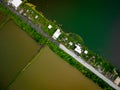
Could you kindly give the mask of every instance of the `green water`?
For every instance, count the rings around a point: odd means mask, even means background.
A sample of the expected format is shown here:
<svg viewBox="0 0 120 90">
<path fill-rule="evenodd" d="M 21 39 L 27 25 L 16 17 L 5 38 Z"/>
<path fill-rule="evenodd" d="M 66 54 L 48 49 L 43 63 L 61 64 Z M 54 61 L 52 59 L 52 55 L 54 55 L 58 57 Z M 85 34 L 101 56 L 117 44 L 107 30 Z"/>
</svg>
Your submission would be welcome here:
<svg viewBox="0 0 120 90">
<path fill-rule="evenodd" d="M 56 20 L 58 22 L 56 23 L 62 24 L 62 27 L 64 31 L 69 32 L 73 32 L 83 37 L 85 45 L 90 49 L 99 54 L 107 58 L 114 64 L 118 67 L 120 68 L 120 64 L 118 64 L 120 56 L 113 52 L 116 52 L 114 48 L 115 48 L 117 42 L 120 41 L 118 38 L 116 42 L 113 42 L 120 36 L 120 33 L 119 31 L 115 29 L 117 21 L 119 17 L 120 12 L 119 10 L 120 6 L 116 0 L 27 0 L 29 1 L 36 5 L 38 5 L 37 10 L 42 11 L 44 15 L 48 18 L 52 20 Z M 118 35 L 119 35 L 118 37 L 114 37 L 116 36 L 116 33 L 119 33 Z M 116 50 L 119 52 L 120 48 L 118 47 Z M 117 32 L 115 33 L 113 32 Z M 119 50 L 117 49 L 119 48 Z"/>
</svg>

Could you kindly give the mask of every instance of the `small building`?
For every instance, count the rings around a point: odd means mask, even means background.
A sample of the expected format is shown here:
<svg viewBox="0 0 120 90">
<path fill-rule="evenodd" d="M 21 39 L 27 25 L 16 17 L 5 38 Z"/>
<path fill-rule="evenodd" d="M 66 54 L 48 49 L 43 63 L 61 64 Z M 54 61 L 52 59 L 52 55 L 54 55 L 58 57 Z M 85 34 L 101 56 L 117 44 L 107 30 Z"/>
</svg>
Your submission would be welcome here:
<svg viewBox="0 0 120 90">
<path fill-rule="evenodd" d="M 60 29 L 57 29 L 53 35 L 52 38 L 56 40 L 61 34 Z"/>
<path fill-rule="evenodd" d="M 22 0 L 8 0 L 8 5 L 10 5 L 10 4 L 16 9 L 22 4 Z"/>
<path fill-rule="evenodd" d="M 36 15 L 35 18 L 36 20 L 38 17 L 38 15 Z"/>
<path fill-rule="evenodd" d="M 31 20 L 31 17 L 28 17 L 29 20 Z"/>
<path fill-rule="evenodd" d="M 74 44 L 71 42 L 69 42 L 69 45 L 72 46 Z"/>
<path fill-rule="evenodd" d="M 27 14 L 25 13 L 22 14 L 25 16 L 27 16 Z"/>
<path fill-rule="evenodd" d="M 82 52 L 82 50 L 80 46 L 76 44 L 75 43 L 76 48 L 74 49 L 77 53 L 81 54 Z"/>
<path fill-rule="evenodd" d="M 120 85 L 120 77 L 118 76 L 114 81 L 114 82 L 116 85 Z"/>
<path fill-rule="evenodd" d="M 23 9 L 22 8 L 19 12 L 21 15 L 23 13 Z"/>
<path fill-rule="evenodd" d="M 88 51 L 86 50 L 83 52 L 86 54 L 88 54 Z"/>
<path fill-rule="evenodd" d="M 98 72 L 102 73 L 102 68 L 99 64 L 97 67 L 98 68 Z"/>
<path fill-rule="evenodd" d="M 26 12 L 29 12 L 28 8 Z"/>
<path fill-rule="evenodd" d="M 53 26 L 49 24 L 48 27 L 48 29 L 51 29 L 52 27 Z"/>
</svg>

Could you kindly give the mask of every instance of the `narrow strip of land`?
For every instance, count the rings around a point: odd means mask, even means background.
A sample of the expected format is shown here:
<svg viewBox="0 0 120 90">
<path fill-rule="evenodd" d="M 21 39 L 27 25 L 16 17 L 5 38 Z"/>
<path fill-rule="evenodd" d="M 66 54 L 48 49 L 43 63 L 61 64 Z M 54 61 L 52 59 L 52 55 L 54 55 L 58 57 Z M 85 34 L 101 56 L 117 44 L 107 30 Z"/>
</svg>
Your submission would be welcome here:
<svg viewBox="0 0 120 90">
<path fill-rule="evenodd" d="M 40 26 L 38 26 L 34 25 L 30 20 L 29 22 L 29 19 L 23 16 L 16 11 L 14 10 L 16 9 L 11 8 L 5 3 L 2 1 L 0 1 L 2 4 L 8 8 L 19 17 L 24 21 L 38 32 L 47 38 L 52 42 L 58 46 L 59 46 L 59 48 L 63 50 L 65 52 L 71 56 L 84 66 L 95 74 L 107 83 L 112 87 L 117 90 L 120 90 L 120 87 L 119 87 L 107 78 L 96 70 L 94 69 L 96 68 L 94 68 L 83 60 L 82 58 L 78 56 L 73 52 L 68 49 L 63 45 L 59 43 L 50 36 L 43 31 Z"/>
<path fill-rule="evenodd" d="M 59 47 L 61 49 L 71 56 L 84 66 L 95 74 L 107 83 L 111 86 L 117 90 L 120 90 L 120 88 L 107 78 L 96 70 L 94 69 L 96 68 L 94 68 L 83 60 L 80 56 L 78 56 L 73 52 L 66 48 L 64 45 L 60 44 Z"/>
</svg>

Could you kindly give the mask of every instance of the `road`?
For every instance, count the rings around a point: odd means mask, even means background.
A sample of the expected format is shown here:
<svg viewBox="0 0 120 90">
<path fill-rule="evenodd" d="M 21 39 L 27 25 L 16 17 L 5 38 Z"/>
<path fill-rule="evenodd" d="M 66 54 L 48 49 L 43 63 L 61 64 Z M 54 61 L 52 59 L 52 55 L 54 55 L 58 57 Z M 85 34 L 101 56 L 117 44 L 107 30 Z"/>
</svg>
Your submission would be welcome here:
<svg viewBox="0 0 120 90">
<path fill-rule="evenodd" d="M 95 74 L 107 83 L 112 87 L 117 90 L 120 90 L 120 87 L 119 87 L 110 80 L 104 76 L 104 75 L 100 73 L 94 68 L 83 60 L 82 58 L 78 56 L 72 51 L 71 51 L 64 46 L 65 45 L 60 44 L 59 47 L 61 49 L 65 52 L 71 56 L 84 66 Z"/>
<path fill-rule="evenodd" d="M 47 38 L 58 46 L 59 46 L 59 43 L 50 36 L 43 31 L 40 26 L 35 25 L 26 17 L 22 15 L 13 8 L 9 7 L 5 2 L 1 0 L 0 1 L 0 3 L 7 7 L 8 8 L 10 9 L 8 10 L 10 10 L 14 13 L 24 21 L 38 32 Z"/>
<path fill-rule="evenodd" d="M 0 3 L 7 7 L 8 8 L 14 13 L 18 16 L 24 21 L 38 32 L 47 38 L 55 44 L 61 49 L 65 52 L 67 53 L 79 62 L 84 66 L 95 74 L 107 83 L 112 87 L 117 90 L 120 90 L 120 87 L 119 87 L 107 78 L 96 70 L 90 65 L 84 61 L 81 57 L 78 56 L 73 52 L 68 49 L 63 45 L 59 43 L 50 36 L 44 32 L 41 28 L 41 27 L 35 25 L 27 18 L 18 13 L 15 9 L 11 8 L 5 3 L 1 0 L 0 1 Z"/>
</svg>

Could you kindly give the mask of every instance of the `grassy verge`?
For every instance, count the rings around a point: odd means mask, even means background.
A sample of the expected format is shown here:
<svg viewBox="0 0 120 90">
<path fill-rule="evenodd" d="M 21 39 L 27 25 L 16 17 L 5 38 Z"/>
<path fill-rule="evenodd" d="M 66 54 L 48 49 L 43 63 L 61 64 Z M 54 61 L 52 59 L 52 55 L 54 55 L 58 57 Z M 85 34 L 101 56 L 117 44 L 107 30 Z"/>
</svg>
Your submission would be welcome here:
<svg viewBox="0 0 120 90">
<path fill-rule="evenodd" d="M 4 8 L 1 10 L 6 13 L 10 12 L 12 14 L 11 17 L 16 23 L 16 24 L 20 27 L 31 36 L 34 40 L 40 44 L 41 44 L 43 45 L 47 43 L 46 42 L 48 43 L 47 44 L 50 48 L 53 51 L 57 54 L 67 62 L 71 65 L 76 68 L 81 72 L 87 77 L 91 79 L 101 87 L 105 90 L 115 90 L 111 87 L 101 79 L 97 76 L 87 69 L 73 58 L 64 52 L 51 42 L 49 41 L 47 42 L 47 40 L 47 38 L 46 38 L 37 32 L 23 21 L 17 16 L 8 10 L 5 10 L 7 9 L 3 6 L 0 8 Z M 39 14 L 40 20 L 40 24 L 41 26 L 45 31 L 46 32 L 50 35 L 52 34 L 47 28 L 47 27 L 49 23 L 53 24 L 54 30 L 57 28 L 58 28 L 58 26 L 45 18 L 40 12 Z M 96 62 L 98 59 L 100 63 L 101 61 L 103 62 L 103 66 L 107 67 L 106 68 L 106 71 L 111 69 L 110 67 L 111 63 L 110 65 L 106 60 L 102 58 L 98 55 L 95 54 L 84 46 L 82 47 L 86 49 L 91 53 L 89 53 L 87 59 L 86 56 L 82 55 L 81 56 L 86 60 L 92 56 L 95 55 L 96 58 Z M 79 40 L 74 42 L 77 43 L 79 42 L 80 44 L 82 40 L 81 37 L 77 36 L 78 35 L 70 34 L 70 35 L 65 33 L 62 31 L 65 36 L 67 36 L 67 37 L 72 35 L 73 38 L 68 38 L 72 41 L 74 37 L 74 39 L 79 38 Z M 23 5 L 22 7 L 24 6 L 26 8 L 28 7 Z M 36 9 L 34 12 L 37 13 Z M 91 63 L 95 64 L 93 63 L 95 63 L 95 61 Z"/>
<path fill-rule="evenodd" d="M 10 20 L 10 16 L 9 18 L 10 15 L 8 15 L 6 19 L 0 24 L 0 29 Z"/>
<path fill-rule="evenodd" d="M 83 66 L 83 65 L 78 62 L 73 58 L 69 55 L 57 47 L 56 45 L 49 41 L 47 44 L 52 51 L 58 55 L 64 60 L 74 67 L 78 70 L 84 75 L 95 82 L 96 83 L 102 88 L 104 89 L 102 90 L 115 90 L 111 87 L 105 82 L 93 73 L 89 70 Z"/>
<path fill-rule="evenodd" d="M 16 15 L 8 10 L 7 8 L 0 4 L 0 12 L 4 13 L 7 17 L 8 16 L 6 20 L 3 24 L 4 26 L 6 24 L 9 19 L 15 20 L 13 21 L 23 30 L 31 37 L 39 44 L 40 44 L 40 46 L 44 47 L 44 46 L 46 43 L 47 39 L 43 36 L 37 32 L 35 31 L 37 30 L 35 30 L 30 26 L 27 24 Z M 5 90 L 9 90 L 10 85 L 20 76 L 18 75 L 21 75 L 25 70 L 27 68 L 35 61 L 35 57 L 36 59 L 40 53 L 39 54 L 40 50 L 39 50 L 37 55 L 33 56 L 33 59 L 31 60 L 30 61 L 24 68 L 19 71 L 18 72 L 16 76 L 9 84 L 6 88 Z M 7 15 L 8 14 L 10 15 Z"/>
<path fill-rule="evenodd" d="M 8 10 L 7 8 L 0 4 L 0 11 L 6 15 L 9 14 L 9 17 L 7 18 L 14 20 L 15 23 L 23 30 L 29 35 L 38 43 L 41 45 L 45 44 L 47 40 L 47 38 L 46 38 L 39 33 L 35 31 L 37 30 L 35 30 L 30 26 L 22 20 L 16 15 Z"/>
</svg>

